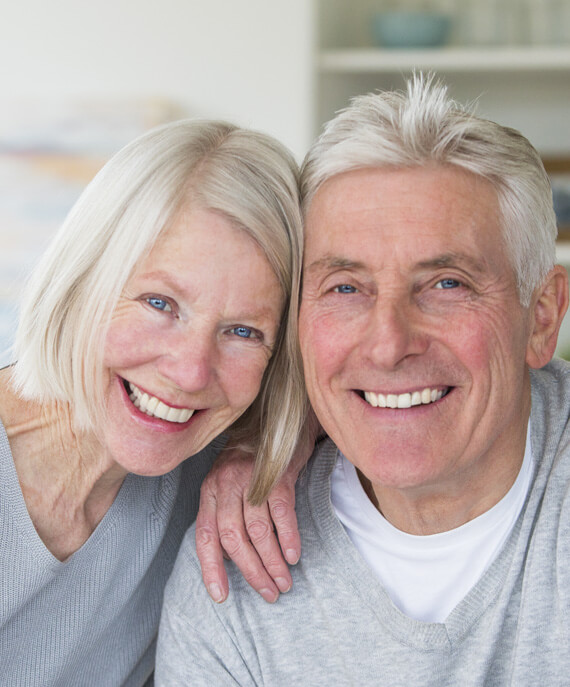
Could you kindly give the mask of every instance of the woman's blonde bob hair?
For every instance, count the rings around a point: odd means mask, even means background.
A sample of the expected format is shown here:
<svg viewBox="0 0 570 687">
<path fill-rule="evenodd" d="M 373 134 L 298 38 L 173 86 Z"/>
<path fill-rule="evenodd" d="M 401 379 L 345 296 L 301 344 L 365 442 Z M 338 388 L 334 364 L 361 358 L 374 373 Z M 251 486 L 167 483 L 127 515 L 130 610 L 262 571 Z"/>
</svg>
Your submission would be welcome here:
<svg viewBox="0 0 570 687">
<path fill-rule="evenodd" d="M 276 346 L 265 373 L 258 399 L 231 428 L 232 441 L 255 450 L 269 465 L 265 467 L 262 483 L 257 485 L 256 494 L 265 494 L 290 459 L 305 416 L 306 402 L 296 333 L 302 248 L 302 225 L 299 206 L 297 165 L 289 151 L 271 137 L 220 121 L 182 120 L 154 129 L 137 139 L 116 154 L 97 175 L 78 200 L 31 277 L 24 294 L 14 348 L 16 362 L 13 375 L 15 387 L 23 397 L 42 403 L 57 401 L 69 404 L 77 428 L 87 431 L 104 419 L 104 380 L 102 355 L 109 320 L 131 273 L 187 203 L 221 214 L 260 245 L 278 278 L 286 302 Z"/>
</svg>

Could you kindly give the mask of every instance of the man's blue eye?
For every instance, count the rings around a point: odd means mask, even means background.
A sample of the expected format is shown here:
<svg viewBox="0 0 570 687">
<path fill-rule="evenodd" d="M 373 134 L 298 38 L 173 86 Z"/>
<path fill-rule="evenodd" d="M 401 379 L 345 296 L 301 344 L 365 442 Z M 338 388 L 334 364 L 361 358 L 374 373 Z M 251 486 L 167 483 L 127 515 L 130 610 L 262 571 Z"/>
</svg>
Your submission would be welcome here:
<svg viewBox="0 0 570 687">
<path fill-rule="evenodd" d="M 341 284 L 343 285 L 336 286 L 334 289 L 335 292 L 343 294 L 347 294 L 356 293 L 357 289 L 353 286 L 348 284 Z"/>
<path fill-rule="evenodd" d="M 443 289 L 450 289 L 459 287 L 461 285 L 459 281 L 449 278 L 440 280 L 436 285 L 436 288 Z"/>
<path fill-rule="evenodd" d="M 146 299 L 150 306 L 158 310 L 167 312 L 171 312 L 171 307 L 168 302 L 164 299 L 157 297 L 150 297 Z"/>
<path fill-rule="evenodd" d="M 244 338 L 251 338 L 253 334 L 253 330 L 247 327 L 243 326 L 237 326 L 239 327 L 234 327 L 231 331 L 236 335 L 239 337 Z"/>
</svg>

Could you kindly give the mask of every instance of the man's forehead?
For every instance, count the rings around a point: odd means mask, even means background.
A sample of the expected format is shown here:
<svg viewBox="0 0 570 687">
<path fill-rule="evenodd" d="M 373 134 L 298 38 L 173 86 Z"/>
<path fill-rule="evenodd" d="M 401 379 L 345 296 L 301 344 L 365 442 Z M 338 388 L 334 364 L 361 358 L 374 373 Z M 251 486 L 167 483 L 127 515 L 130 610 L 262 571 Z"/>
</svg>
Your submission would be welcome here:
<svg viewBox="0 0 570 687">
<path fill-rule="evenodd" d="M 501 236 L 498 201 L 495 189 L 485 181 L 470 173 L 448 167 L 385 169 L 378 168 L 355 170 L 331 177 L 317 190 L 306 216 L 305 269 L 333 268 L 392 259 L 392 255 L 418 267 L 444 267 L 470 261 L 472 268 L 481 269 L 485 253 L 504 247 L 496 245 Z"/>
<path fill-rule="evenodd" d="M 492 203 L 494 210 L 498 210 L 498 194 L 492 183 L 484 177 L 456 165 L 434 162 L 426 165 L 396 166 L 368 166 L 355 168 L 334 174 L 322 182 L 317 188 L 308 204 L 306 212 L 307 227 L 310 228 L 314 205 L 320 212 L 324 209 L 337 213 L 338 209 L 353 211 L 374 203 L 378 193 L 384 192 L 392 197 L 392 185 L 397 183 L 397 196 L 415 195 L 419 189 L 425 189 L 427 179 L 432 183 L 435 190 L 444 191 L 444 202 L 450 183 L 455 187 L 462 186 L 467 195 L 479 194 L 485 189 L 488 196 L 485 200 Z M 453 192 L 448 197 L 449 202 L 453 203 Z"/>
</svg>

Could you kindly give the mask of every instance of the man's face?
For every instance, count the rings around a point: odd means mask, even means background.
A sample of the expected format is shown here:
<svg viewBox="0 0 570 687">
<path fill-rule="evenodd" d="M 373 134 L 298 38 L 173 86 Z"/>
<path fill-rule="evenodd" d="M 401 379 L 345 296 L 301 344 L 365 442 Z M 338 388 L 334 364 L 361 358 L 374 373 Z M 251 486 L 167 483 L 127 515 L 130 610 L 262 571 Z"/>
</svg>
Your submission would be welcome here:
<svg viewBox="0 0 570 687">
<path fill-rule="evenodd" d="M 529 381 L 525 357 L 532 324 L 530 312 L 519 304 L 514 274 L 502 243 L 497 195 L 489 182 L 453 167 L 432 167 L 399 170 L 365 169 L 338 175 L 324 184 L 315 196 L 307 216 L 303 294 L 300 315 L 300 336 L 309 396 L 321 424 L 348 459 L 369 479 L 380 502 L 383 489 L 410 490 L 416 493 L 462 494 L 504 480 L 512 482 L 522 460 L 530 402 Z"/>
</svg>

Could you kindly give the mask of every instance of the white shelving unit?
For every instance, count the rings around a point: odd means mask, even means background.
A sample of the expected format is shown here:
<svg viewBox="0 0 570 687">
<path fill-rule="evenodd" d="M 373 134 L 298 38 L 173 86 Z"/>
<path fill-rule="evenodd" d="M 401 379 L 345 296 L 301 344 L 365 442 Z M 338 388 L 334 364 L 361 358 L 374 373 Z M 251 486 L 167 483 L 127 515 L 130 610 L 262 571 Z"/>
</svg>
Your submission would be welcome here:
<svg viewBox="0 0 570 687">
<path fill-rule="evenodd" d="M 448 83 L 451 95 L 461 102 L 477 101 L 480 113 L 522 130 L 545 156 L 570 155 L 570 44 L 547 45 L 461 46 L 458 32 L 452 34 L 450 45 L 442 48 L 418 50 L 380 49 L 372 45 L 371 16 L 382 7 L 384 0 L 313 0 L 315 21 L 314 50 L 314 133 L 318 132 L 322 124 L 348 103 L 351 97 L 372 90 L 403 87 L 403 76 L 415 70 L 436 71 Z M 461 10 L 463 0 L 434 0 L 433 4 Z"/>
<path fill-rule="evenodd" d="M 570 268 L 570 242 L 558 242 L 557 247 L 557 256 L 556 254 L 557 262 Z"/>
<path fill-rule="evenodd" d="M 409 71 L 419 67 L 450 73 L 456 72 L 489 73 L 507 72 L 511 73 L 538 72 L 570 72 L 570 46 L 566 47 L 538 47 L 468 48 L 454 47 L 426 50 L 386 50 L 370 48 L 354 49 L 334 49 L 324 50 L 319 53 L 317 67 L 320 74 L 345 74 L 364 73 L 385 74 Z"/>
<path fill-rule="evenodd" d="M 425 50 L 386 50 L 370 48 L 328 48 L 317 51 L 315 61 L 315 131 L 339 109 L 345 106 L 352 96 L 378 89 L 402 87 L 405 76 L 415 70 L 434 71 L 443 78 L 449 86 L 452 96 L 463 102 L 477 101 L 479 110 L 486 116 L 522 130 L 542 153 L 551 157 L 561 154 L 570 155 L 570 45 L 562 47 L 448 48 Z"/>
</svg>

